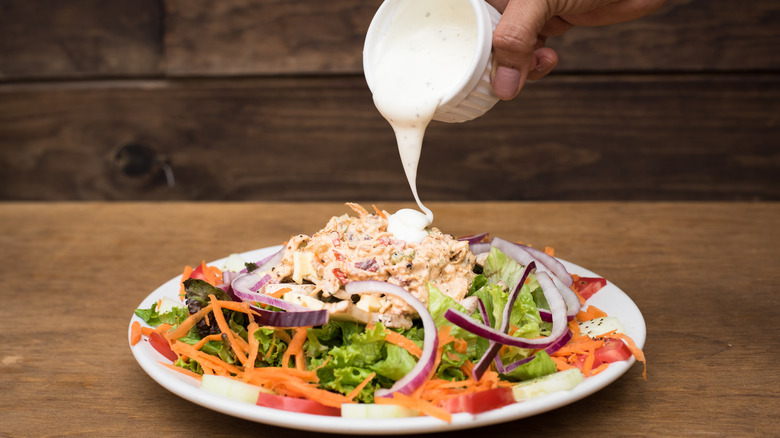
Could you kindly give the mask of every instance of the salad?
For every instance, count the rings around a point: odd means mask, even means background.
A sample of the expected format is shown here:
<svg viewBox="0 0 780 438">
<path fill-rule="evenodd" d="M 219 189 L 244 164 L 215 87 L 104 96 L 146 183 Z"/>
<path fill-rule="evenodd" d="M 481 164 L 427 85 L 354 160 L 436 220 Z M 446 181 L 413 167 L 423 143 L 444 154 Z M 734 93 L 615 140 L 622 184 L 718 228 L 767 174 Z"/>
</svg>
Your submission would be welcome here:
<svg viewBox="0 0 780 438">
<path fill-rule="evenodd" d="M 634 357 L 644 363 L 644 354 L 625 333 L 620 321 L 585 302 L 607 283 L 603 278 L 584 278 L 569 274 L 548 247 L 542 250 L 482 234 L 457 239 L 431 226 L 420 243 L 401 241 L 387 231 L 388 213 L 375 208 L 373 214 L 357 204 L 347 204 L 357 214 L 332 217 L 323 229 L 311 235 L 292 236 L 278 252 L 262 260 L 246 260 L 234 253 L 220 266 L 201 264 L 183 269 L 179 300 L 164 298 L 134 312 L 144 323 L 132 322 L 131 345 L 145 340 L 166 359 L 160 364 L 199 380 L 202 390 L 263 406 L 301 413 L 359 418 L 377 418 L 427 415 L 448 422 L 460 411 L 476 414 L 552 392 L 570 389 L 614 363 Z"/>
</svg>

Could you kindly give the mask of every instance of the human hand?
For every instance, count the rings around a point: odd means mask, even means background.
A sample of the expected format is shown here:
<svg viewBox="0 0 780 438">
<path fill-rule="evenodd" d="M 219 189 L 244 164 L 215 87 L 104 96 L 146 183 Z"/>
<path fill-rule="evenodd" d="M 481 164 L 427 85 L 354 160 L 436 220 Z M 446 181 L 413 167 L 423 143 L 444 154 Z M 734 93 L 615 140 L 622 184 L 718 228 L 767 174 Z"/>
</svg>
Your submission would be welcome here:
<svg viewBox="0 0 780 438">
<path fill-rule="evenodd" d="M 547 38 L 563 34 L 574 26 L 599 26 L 630 21 L 648 14 L 662 6 L 666 0 L 485 0 L 503 14 L 493 35 L 493 50 L 495 66 L 493 73 L 492 83 L 494 91 L 500 99 L 509 100 L 517 96 L 526 81 L 538 80 L 550 73 L 558 63 L 558 55 L 554 50 L 544 46 Z"/>
</svg>

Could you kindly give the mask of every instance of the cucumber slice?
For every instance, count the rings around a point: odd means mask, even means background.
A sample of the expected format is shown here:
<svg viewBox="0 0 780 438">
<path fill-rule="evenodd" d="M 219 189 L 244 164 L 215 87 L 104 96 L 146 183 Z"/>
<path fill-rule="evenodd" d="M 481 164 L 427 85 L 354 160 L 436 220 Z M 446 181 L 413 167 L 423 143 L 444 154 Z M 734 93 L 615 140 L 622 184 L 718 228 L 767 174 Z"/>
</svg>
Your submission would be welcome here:
<svg viewBox="0 0 780 438">
<path fill-rule="evenodd" d="M 592 338 L 597 337 L 606 333 L 614 330 L 618 333 L 624 333 L 625 331 L 623 326 L 617 318 L 613 317 L 600 317 L 588 321 L 580 322 L 579 327 L 581 334 L 586 335 Z"/>
<path fill-rule="evenodd" d="M 568 369 L 570 370 L 561 371 L 531 380 L 519 383 L 512 387 L 515 400 L 520 401 L 559 391 L 569 390 L 573 388 L 583 381 L 584 377 L 579 369 Z"/>
<path fill-rule="evenodd" d="M 224 270 L 235 272 L 240 272 L 246 267 L 246 263 L 242 256 L 234 253 L 229 255 L 226 259 L 224 263 Z"/>
<path fill-rule="evenodd" d="M 200 388 L 208 392 L 237 400 L 255 404 L 261 391 L 265 392 L 269 392 L 261 387 L 223 376 L 204 374 L 202 377 Z"/>
<path fill-rule="evenodd" d="M 168 313 L 175 307 L 184 307 L 184 303 L 167 297 L 163 297 L 160 301 L 161 301 L 159 307 L 158 305 L 157 312 L 160 314 Z"/>
<path fill-rule="evenodd" d="M 341 405 L 341 416 L 344 418 L 370 418 L 374 419 L 383 418 L 393 418 L 412 417 L 421 415 L 419 411 L 395 405 L 373 404 L 350 403 Z"/>
</svg>

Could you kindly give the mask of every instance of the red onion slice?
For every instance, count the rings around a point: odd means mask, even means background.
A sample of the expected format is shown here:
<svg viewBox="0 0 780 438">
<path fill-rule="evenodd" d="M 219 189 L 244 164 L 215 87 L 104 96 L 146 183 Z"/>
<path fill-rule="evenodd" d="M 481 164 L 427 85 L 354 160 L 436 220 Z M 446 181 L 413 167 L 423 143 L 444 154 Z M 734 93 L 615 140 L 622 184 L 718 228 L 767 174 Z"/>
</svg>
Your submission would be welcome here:
<svg viewBox="0 0 780 438">
<path fill-rule="evenodd" d="M 259 314 L 258 323 L 266 326 L 283 327 L 300 327 L 319 326 L 328 322 L 328 310 L 313 310 L 251 290 L 259 284 L 265 284 L 270 280 L 270 276 L 251 273 L 237 275 L 230 284 L 234 295 L 242 301 L 250 303 L 250 307 Z M 282 311 L 274 311 L 255 306 L 250 302 L 259 302 L 284 310 Z"/>
<path fill-rule="evenodd" d="M 505 366 L 497 354 L 502 344 L 491 341 L 488 349 L 481 359 L 475 366 L 473 372 L 473 378 L 478 381 L 489 366 L 491 361 L 495 362 L 497 371 L 501 374 L 506 374 L 511 372 L 521 365 L 529 362 L 534 359 L 535 354 Z M 549 354 L 552 354 L 568 343 L 572 336 L 571 331 L 567 329 L 563 336 L 557 339 L 543 350 Z M 483 302 L 478 300 L 478 308 L 484 321 L 489 322 L 489 317 Z M 530 271 L 527 267 L 520 282 L 520 287 L 525 283 L 525 279 Z M 552 322 L 552 314 L 545 310 L 540 310 L 540 314 L 545 314 L 549 317 L 547 322 Z M 506 329 L 502 325 L 502 331 L 506 333 Z M 508 318 L 504 316 L 505 322 Z M 506 314 L 506 308 L 504 313 Z M 543 315 L 542 319 L 545 319 Z"/>
<path fill-rule="evenodd" d="M 552 275 L 552 280 L 566 304 L 567 312 L 567 316 L 570 320 L 579 312 L 581 305 L 577 296 L 570 288 L 573 283 L 572 277 L 560 262 L 542 251 L 527 246 L 514 243 L 498 238 L 493 238 L 491 244 L 522 265 L 526 266 L 533 261 L 537 263 L 537 272 L 545 272 Z M 542 261 L 538 259 L 535 255 L 542 259 L 547 260 L 549 264 L 546 264 Z M 570 286 L 565 286 L 567 278 Z"/>
<path fill-rule="evenodd" d="M 535 271 L 536 267 L 536 263 L 532 260 L 525 268 L 520 278 L 512 291 L 509 295 L 503 310 L 500 332 L 506 334 L 509 328 L 511 314 L 514 304 L 519 293 L 531 272 Z M 497 354 L 502 344 L 492 341 L 491 342 L 488 349 L 475 366 L 472 372 L 473 378 L 478 381 L 482 376 L 493 359 L 495 358 L 497 364 L 502 362 Z M 485 324 L 489 326 L 489 317 L 481 300 L 478 300 L 478 306 Z"/>
<path fill-rule="evenodd" d="M 497 370 L 500 374 L 506 374 L 511 372 L 521 365 L 529 362 L 535 358 L 535 354 L 528 357 L 507 365 L 504 364 L 497 355 L 495 359 Z M 543 350 L 547 353 L 551 354 L 557 351 L 571 340 L 573 334 L 568 328 L 565 334 L 555 342 Z"/>
<path fill-rule="evenodd" d="M 564 300 L 566 304 L 567 310 L 567 316 L 568 320 L 572 320 L 577 314 L 581 308 L 581 304 L 578 297 L 574 291 L 569 287 L 565 286 L 565 284 L 559 281 L 556 276 L 551 277 L 553 282 L 559 291 Z"/>
<path fill-rule="evenodd" d="M 263 272 L 268 270 L 272 267 L 278 264 L 282 259 L 284 255 L 285 249 L 283 246 L 279 251 L 255 263 L 258 265 L 258 271 Z"/>
<path fill-rule="evenodd" d="M 382 397 L 391 397 L 396 391 L 408 396 L 422 385 L 433 370 L 438 346 L 438 332 L 434 320 L 423 303 L 400 286 L 384 282 L 370 281 L 353 281 L 346 284 L 345 289 L 348 294 L 379 293 L 399 297 L 412 306 L 418 313 L 422 321 L 425 335 L 421 357 L 411 371 L 398 381 L 389 389 L 380 389 L 376 391 L 375 396 Z"/>
<path fill-rule="evenodd" d="M 538 270 L 541 272 L 550 272 L 562 282 L 566 287 L 571 287 L 573 283 L 572 277 L 561 262 L 544 252 L 535 248 L 520 244 L 514 243 L 498 238 L 494 238 L 491 243 L 507 255 L 514 258 L 523 265 L 528 264 L 522 261 L 536 260 L 539 265 Z"/>
<path fill-rule="evenodd" d="M 457 240 L 462 241 L 466 241 L 472 244 L 483 242 L 488 236 L 490 234 L 486 233 L 479 233 L 473 235 L 465 236 L 457 238 Z"/>
<path fill-rule="evenodd" d="M 562 263 L 554 257 L 536 248 L 520 244 L 516 244 L 522 247 L 534 257 L 543 265 L 548 269 L 567 287 L 571 287 L 573 284 L 573 278 Z"/>
<path fill-rule="evenodd" d="M 256 262 L 254 262 L 257 267 L 256 272 L 262 272 L 270 270 L 270 268 L 278 264 L 282 259 L 284 254 L 285 248 L 283 247 L 276 252 Z M 249 271 L 245 268 L 240 271 L 240 273 L 246 273 Z"/>
<path fill-rule="evenodd" d="M 491 340 L 488 348 L 472 370 L 472 376 L 475 381 L 479 381 L 491 363 L 495 357 L 497 364 L 501 362 L 498 357 L 497 354 L 502 345 Z M 487 324 L 489 324 L 489 316 L 482 300 L 478 298 L 477 302 L 479 310 L 483 320 Z"/>
<path fill-rule="evenodd" d="M 510 336 L 485 324 L 479 323 L 464 313 L 450 308 L 443 314 L 447 320 L 477 335 L 498 343 L 523 348 L 541 349 L 549 347 L 565 335 L 567 328 L 566 305 L 557 288 L 546 272 L 537 272 L 536 276 L 550 307 L 552 315 L 552 329 L 550 335 L 542 338 L 532 339 Z"/>
<path fill-rule="evenodd" d="M 473 243 L 469 245 L 469 250 L 475 255 L 477 255 L 489 252 L 491 247 L 491 243 L 487 242 L 481 242 L 477 243 Z"/>
</svg>

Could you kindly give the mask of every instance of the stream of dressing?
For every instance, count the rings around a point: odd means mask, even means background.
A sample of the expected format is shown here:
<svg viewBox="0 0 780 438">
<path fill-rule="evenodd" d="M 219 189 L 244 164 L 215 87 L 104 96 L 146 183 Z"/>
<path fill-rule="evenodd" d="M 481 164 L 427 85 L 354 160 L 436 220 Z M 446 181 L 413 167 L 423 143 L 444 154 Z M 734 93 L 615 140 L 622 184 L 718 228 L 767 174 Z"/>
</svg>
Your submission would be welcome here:
<svg viewBox="0 0 780 438">
<path fill-rule="evenodd" d="M 439 105 L 446 96 L 453 91 L 468 72 L 477 46 L 477 23 L 469 0 L 399 0 L 396 14 L 387 28 L 382 39 L 375 48 L 376 54 L 373 60 L 372 70 L 374 74 L 372 91 L 375 106 L 393 128 L 406 177 L 421 212 L 413 209 L 402 209 L 388 217 L 388 231 L 400 239 L 409 242 L 420 242 L 428 233 L 424 230 L 433 222 L 433 213 L 421 201 L 418 194 L 416 181 L 424 134 Z"/>
</svg>

